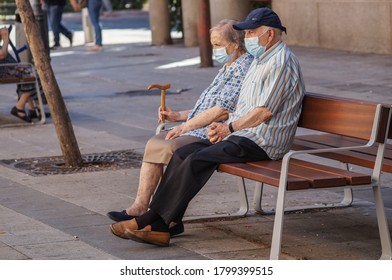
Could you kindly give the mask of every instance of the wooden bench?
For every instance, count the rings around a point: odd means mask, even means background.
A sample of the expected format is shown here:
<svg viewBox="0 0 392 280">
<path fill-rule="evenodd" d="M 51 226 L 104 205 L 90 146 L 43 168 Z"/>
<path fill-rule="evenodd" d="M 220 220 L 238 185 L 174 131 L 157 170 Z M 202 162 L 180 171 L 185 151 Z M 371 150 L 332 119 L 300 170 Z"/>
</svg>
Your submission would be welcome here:
<svg viewBox="0 0 392 280">
<path fill-rule="evenodd" d="M 32 64 L 28 63 L 13 63 L 9 64 L 0 64 L 0 68 L 8 68 L 8 75 L 0 77 L 0 84 L 17 84 L 30 83 L 34 82 L 36 85 L 37 93 L 38 107 L 41 113 L 41 119 L 35 124 L 43 124 L 46 122 L 46 118 L 42 99 L 40 89 L 37 73 L 35 68 Z M 31 123 L 23 122 L 24 123 L 12 124 L 4 124 L 0 126 L 1 127 L 5 127 L 21 125 L 31 125 Z M 29 69 L 29 72 L 24 72 L 26 71 L 20 69 Z"/>
<path fill-rule="evenodd" d="M 286 154 L 282 160 L 276 161 L 265 161 L 249 163 L 236 163 L 222 164 L 218 167 L 219 171 L 240 177 L 240 197 L 241 205 L 239 214 L 245 215 L 249 208 L 245 188 L 244 178 L 259 182 L 255 192 L 255 198 L 261 201 L 263 184 L 267 184 L 278 188 L 274 225 L 270 255 L 270 259 L 279 259 L 281 251 L 281 245 L 285 207 L 286 191 L 300 191 L 330 188 L 372 187 L 374 191 L 375 204 L 382 249 L 381 259 L 392 259 L 392 251 L 391 240 L 380 188 L 380 180 L 381 170 L 388 170 L 389 159 L 383 164 L 385 153 L 390 154 L 390 147 L 386 148 L 387 138 L 391 136 L 392 132 L 390 131 L 391 107 L 384 105 L 356 100 L 307 93 L 303 102 L 303 107 L 298 127 L 314 130 L 320 133 L 324 133 L 336 140 L 332 143 L 323 135 L 324 144 L 315 143 L 319 136 L 297 136 L 293 148 L 295 149 Z M 368 167 L 372 169 L 372 174 L 365 174 L 334 167 L 324 164 L 318 164 L 303 159 L 293 158 L 304 155 L 312 155 L 334 159 L 342 162 L 365 166 L 362 162 L 366 162 Z M 366 160 L 358 159 L 364 155 L 368 156 L 372 156 Z M 346 143 L 338 141 L 342 138 Z M 349 206 L 350 202 L 344 204 Z"/>
</svg>

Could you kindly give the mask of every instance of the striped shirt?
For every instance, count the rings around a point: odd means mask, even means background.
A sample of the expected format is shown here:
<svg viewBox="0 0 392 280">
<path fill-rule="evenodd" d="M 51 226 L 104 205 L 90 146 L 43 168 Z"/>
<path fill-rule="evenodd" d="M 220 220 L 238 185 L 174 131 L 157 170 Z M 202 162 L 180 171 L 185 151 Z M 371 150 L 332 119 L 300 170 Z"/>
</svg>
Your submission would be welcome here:
<svg viewBox="0 0 392 280">
<path fill-rule="evenodd" d="M 229 113 L 234 112 L 238 99 L 244 78 L 253 60 L 253 56 L 247 53 L 246 53 L 237 59 L 226 69 L 226 65 L 222 67 L 213 81 L 203 92 L 196 103 L 194 109 L 188 114 L 188 121 L 202 112 L 215 106 L 218 106 L 223 109 L 228 111 Z M 197 137 L 203 139 L 207 139 L 207 127 L 203 127 L 188 132 L 182 135 L 188 135 Z"/>
<path fill-rule="evenodd" d="M 289 151 L 294 138 L 302 106 L 302 100 L 305 93 L 305 88 L 298 60 L 284 43 L 280 41 L 273 46 L 260 57 L 254 60 L 249 69 L 243 83 L 236 110 L 229 118 L 228 123 L 236 121 L 250 112 L 257 107 L 264 107 L 272 112 L 272 118 L 255 127 L 245 129 L 237 131 L 230 135 L 235 135 L 245 137 L 253 141 L 263 149 L 271 159 L 275 160 L 281 158 Z"/>
</svg>

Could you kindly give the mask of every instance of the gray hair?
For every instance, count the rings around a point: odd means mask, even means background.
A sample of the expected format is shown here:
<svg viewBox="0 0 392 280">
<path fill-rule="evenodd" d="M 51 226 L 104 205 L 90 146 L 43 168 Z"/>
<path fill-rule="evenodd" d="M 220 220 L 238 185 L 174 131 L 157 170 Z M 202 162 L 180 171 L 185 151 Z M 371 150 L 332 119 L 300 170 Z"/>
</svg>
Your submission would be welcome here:
<svg viewBox="0 0 392 280">
<path fill-rule="evenodd" d="M 238 52 L 242 52 L 240 53 L 246 52 L 245 44 L 244 43 L 244 39 L 245 33 L 241 30 L 234 30 L 233 25 L 237 23 L 237 21 L 228 19 L 225 19 L 220 21 L 217 25 L 210 29 L 210 33 L 212 33 L 212 31 L 219 31 L 219 32 L 227 42 L 236 44 L 238 47 Z"/>
<path fill-rule="evenodd" d="M 283 31 L 281 29 L 267 26 L 262 26 L 264 27 L 263 31 L 268 30 L 274 30 L 275 32 L 275 36 L 278 37 L 282 37 L 283 33 Z"/>
</svg>

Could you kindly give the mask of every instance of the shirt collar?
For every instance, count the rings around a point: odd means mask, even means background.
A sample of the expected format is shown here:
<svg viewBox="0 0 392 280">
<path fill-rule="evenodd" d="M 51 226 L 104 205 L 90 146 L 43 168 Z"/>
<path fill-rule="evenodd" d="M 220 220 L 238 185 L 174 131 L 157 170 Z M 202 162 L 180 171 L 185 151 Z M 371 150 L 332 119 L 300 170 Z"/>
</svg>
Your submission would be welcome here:
<svg viewBox="0 0 392 280">
<path fill-rule="evenodd" d="M 258 58 L 255 59 L 260 63 L 264 63 L 263 62 L 267 61 L 279 51 L 284 47 L 284 44 L 282 40 L 280 40 L 270 48 Z"/>
</svg>

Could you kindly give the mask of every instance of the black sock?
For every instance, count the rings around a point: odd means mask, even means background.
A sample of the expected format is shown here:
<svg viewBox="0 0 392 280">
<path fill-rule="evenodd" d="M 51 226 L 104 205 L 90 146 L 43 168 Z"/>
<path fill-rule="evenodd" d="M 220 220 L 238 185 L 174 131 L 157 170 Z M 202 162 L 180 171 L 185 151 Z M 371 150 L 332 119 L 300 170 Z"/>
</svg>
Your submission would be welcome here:
<svg viewBox="0 0 392 280">
<path fill-rule="evenodd" d="M 151 225 L 157 220 L 162 218 L 152 210 L 148 210 L 147 212 L 142 215 L 138 217 L 136 217 L 136 219 L 139 229 L 141 229 L 147 226 L 147 225 Z"/>
<path fill-rule="evenodd" d="M 153 231 L 168 232 L 169 232 L 169 228 L 168 226 L 161 217 L 157 220 L 152 224 L 151 223 L 152 229 Z"/>
</svg>

